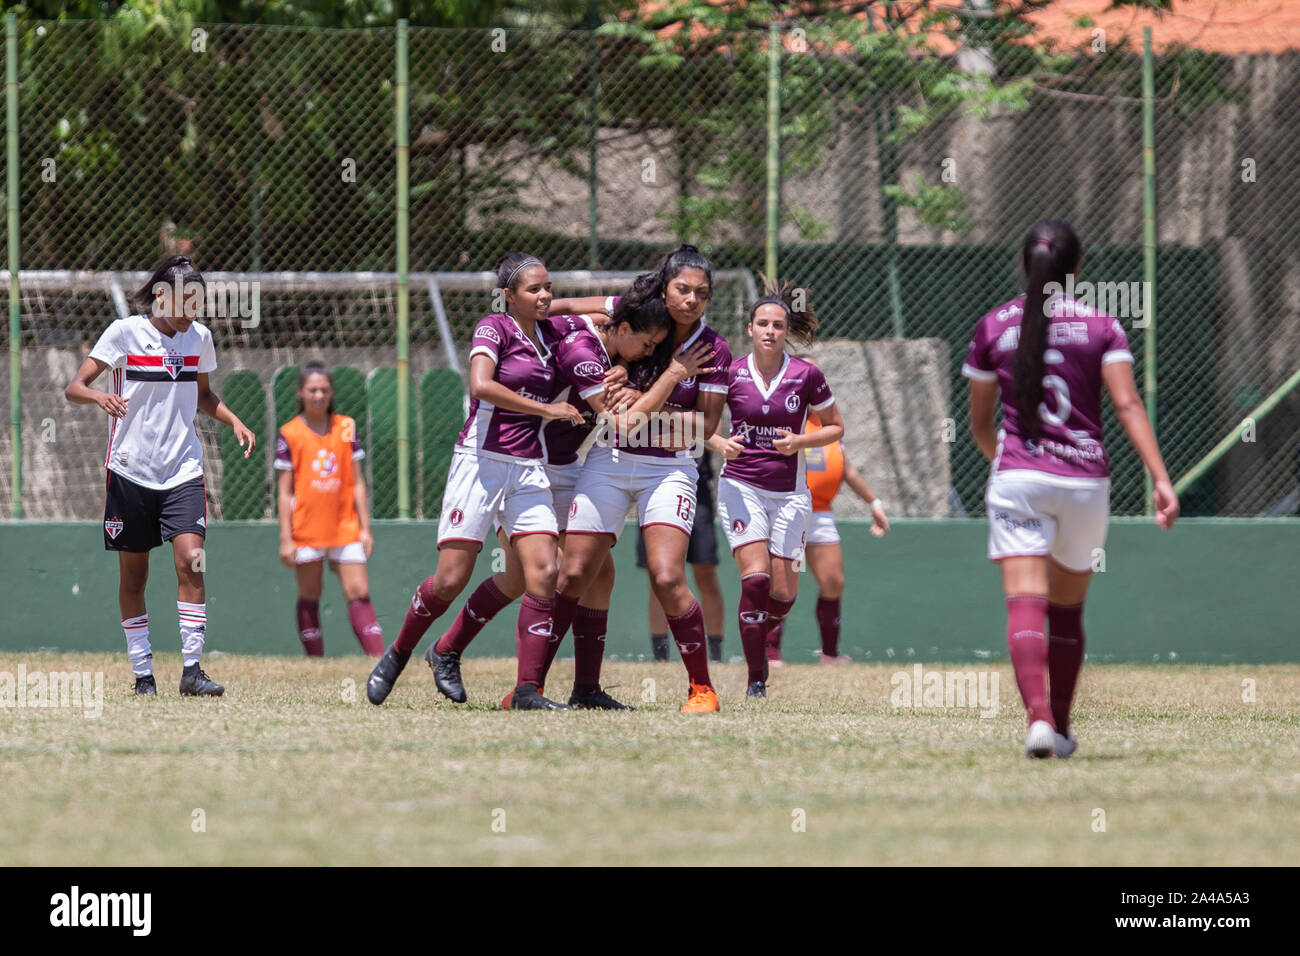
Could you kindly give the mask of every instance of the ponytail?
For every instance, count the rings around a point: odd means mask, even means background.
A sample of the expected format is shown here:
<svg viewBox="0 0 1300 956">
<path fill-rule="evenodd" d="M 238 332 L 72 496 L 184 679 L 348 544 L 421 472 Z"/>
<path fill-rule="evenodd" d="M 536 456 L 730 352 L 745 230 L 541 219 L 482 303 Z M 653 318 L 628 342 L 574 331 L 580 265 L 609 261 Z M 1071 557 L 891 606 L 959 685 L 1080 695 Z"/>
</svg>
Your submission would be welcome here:
<svg viewBox="0 0 1300 956">
<path fill-rule="evenodd" d="M 1077 268 L 1080 259 L 1081 247 L 1077 236 L 1067 223 L 1054 219 L 1043 219 L 1031 226 L 1025 237 L 1022 249 L 1022 262 L 1026 277 L 1026 296 L 1013 368 L 1013 380 L 1021 436 L 1031 436 L 1037 433 L 1040 423 L 1038 408 L 1044 397 L 1045 350 L 1049 323 L 1046 287 L 1053 283 L 1063 287 L 1066 276 Z"/>
<path fill-rule="evenodd" d="M 818 321 L 812 309 L 806 302 L 806 295 L 796 293 L 803 293 L 807 290 L 796 290 L 790 281 L 778 286 L 765 276 L 761 276 L 764 287 L 764 295 L 751 305 L 748 315 L 748 322 L 752 324 L 756 312 L 761 305 L 774 304 L 779 306 L 785 311 L 787 320 L 787 336 L 790 341 L 805 348 L 811 344 L 818 325 Z"/>
</svg>

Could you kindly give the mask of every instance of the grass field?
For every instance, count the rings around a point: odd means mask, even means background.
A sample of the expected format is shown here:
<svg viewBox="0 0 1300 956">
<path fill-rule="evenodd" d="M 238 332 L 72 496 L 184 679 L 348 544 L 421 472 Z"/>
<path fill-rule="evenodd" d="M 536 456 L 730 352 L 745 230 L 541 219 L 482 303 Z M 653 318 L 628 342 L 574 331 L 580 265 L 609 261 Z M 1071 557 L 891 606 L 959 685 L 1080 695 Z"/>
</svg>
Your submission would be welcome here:
<svg viewBox="0 0 1300 956">
<path fill-rule="evenodd" d="M 1009 665 L 998 665 L 1000 710 L 987 720 L 974 709 L 898 709 L 890 707 L 891 677 L 911 665 L 788 666 L 773 672 L 768 700 L 745 702 L 742 666 L 714 668 L 724 708 L 720 716 L 679 715 L 684 679 L 681 664 L 613 663 L 606 666 L 607 688 L 638 704 L 650 679 L 659 699 L 634 713 L 517 713 L 494 709 L 514 677 L 512 659 L 470 660 L 464 668 L 472 703 L 456 707 L 437 696 L 427 667 L 417 656 L 383 708 L 365 702 L 366 660 L 212 656 L 204 667 L 228 688 L 221 701 L 178 697 L 179 656 L 158 656 L 159 698 L 133 699 L 123 655 L 0 655 L 0 672 L 104 671 L 103 713 L 95 719 L 76 709 L 0 708 L 0 772 L 6 782 L 0 864 L 1027 864 L 1295 864 L 1300 837 L 1300 716 L 1300 667 L 1086 666 L 1076 713 L 1080 752 L 1068 761 L 1022 758 L 1023 715 Z M 561 660 L 551 678 L 552 696 L 567 695 L 573 663 Z M 1246 678 L 1254 680 L 1254 702 L 1242 701 Z"/>
</svg>

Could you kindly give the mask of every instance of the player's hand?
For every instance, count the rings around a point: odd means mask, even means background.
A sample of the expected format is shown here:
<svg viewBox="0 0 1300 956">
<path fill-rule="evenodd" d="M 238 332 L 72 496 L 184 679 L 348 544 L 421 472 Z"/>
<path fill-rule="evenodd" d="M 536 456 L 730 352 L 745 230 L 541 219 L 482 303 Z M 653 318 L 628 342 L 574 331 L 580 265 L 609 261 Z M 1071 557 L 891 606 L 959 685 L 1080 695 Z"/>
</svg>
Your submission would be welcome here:
<svg viewBox="0 0 1300 956">
<path fill-rule="evenodd" d="M 681 381 L 700 375 L 716 371 L 710 365 L 714 352 L 713 346 L 707 343 L 700 342 L 674 356 L 670 363 L 668 371 Z"/>
<path fill-rule="evenodd" d="M 744 444 L 730 437 L 721 440 L 721 445 L 720 450 L 725 460 L 728 461 L 734 460 L 744 449 Z"/>
<path fill-rule="evenodd" d="M 235 435 L 241 448 L 245 448 L 243 458 L 248 459 L 255 448 L 256 443 L 256 439 L 253 433 L 240 421 L 236 419 L 232 426 Z"/>
<path fill-rule="evenodd" d="M 372 555 L 374 544 L 372 534 L 367 530 L 362 530 L 359 535 L 359 539 L 363 546 L 365 556 L 368 560 Z"/>
<path fill-rule="evenodd" d="M 605 373 L 604 384 L 607 392 L 614 387 L 626 385 L 628 378 L 628 371 L 626 366 L 619 365 L 615 365 Z"/>
<path fill-rule="evenodd" d="M 567 420 L 578 427 L 584 423 L 583 415 L 572 405 L 566 402 L 550 403 L 543 406 L 542 417 L 551 420 Z"/>
<path fill-rule="evenodd" d="M 870 530 L 872 535 L 876 537 L 882 537 L 889 532 L 889 523 L 884 509 L 883 504 L 877 504 L 871 508 L 871 513 L 873 521 L 872 526 Z"/>
<path fill-rule="evenodd" d="M 280 543 L 280 559 L 281 563 L 292 569 L 296 567 L 296 547 L 292 540 L 284 540 L 282 539 Z"/>
<path fill-rule="evenodd" d="M 611 388 L 607 387 L 605 394 L 605 404 L 606 410 L 614 414 L 623 414 L 639 400 L 643 393 L 636 389 L 624 385 Z"/>
<path fill-rule="evenodd" d="M 101 391 L 96 394 L 96 403 L 101 409 L 114 418 L 120 419 L 124 417 L 127 411 L 128 399 L 111 393 Z"/>
<path fill-rule="evenodd" d="M 1155 516 L 1157 524 L 1164 530 L 1169 530 L 1180 515 L 1180 504 L 1171 484 L 1166 479 L 1155 483 L 1153 489 L 1153 501 L 1155 508 Z"/>
<path fill-rule="evenodd" d="M 795 454 L 799 449 L 796 441 L 797 437 L 795 433 L 788 429 L 778 427 L 775 429 L 779 434 L 780 437 L 774 438 L 772 443 L 774 448 L 783 455 L 789 456 Z"/>
</svg>

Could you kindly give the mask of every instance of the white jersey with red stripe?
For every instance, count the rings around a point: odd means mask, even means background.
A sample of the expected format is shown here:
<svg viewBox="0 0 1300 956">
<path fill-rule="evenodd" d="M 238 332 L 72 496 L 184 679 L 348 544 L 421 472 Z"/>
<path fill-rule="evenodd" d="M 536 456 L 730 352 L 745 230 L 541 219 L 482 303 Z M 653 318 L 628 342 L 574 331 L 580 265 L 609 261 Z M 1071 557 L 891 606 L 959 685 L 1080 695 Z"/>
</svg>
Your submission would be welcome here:
<svg viewBox="0 0 1300 956">
<path fill-rule="evenodd" d="M 144 487 L 161 490 L 171 488 L 202 475 L 202 447 L 194 425 L 197 408 L 197 375 L 213 372 L 217 367 L 211 332 L 197 321 L 184 333 L 168 336 L 161 333 L 145 315 L 136 315 L 114 321 L 103 333 L 89 355 L 111 368 L 113 392 L 127 400 L 127 412 L 122 419 L 110 419 L 109 447 L 105 462 L 106 468 Z"/>
</svg>

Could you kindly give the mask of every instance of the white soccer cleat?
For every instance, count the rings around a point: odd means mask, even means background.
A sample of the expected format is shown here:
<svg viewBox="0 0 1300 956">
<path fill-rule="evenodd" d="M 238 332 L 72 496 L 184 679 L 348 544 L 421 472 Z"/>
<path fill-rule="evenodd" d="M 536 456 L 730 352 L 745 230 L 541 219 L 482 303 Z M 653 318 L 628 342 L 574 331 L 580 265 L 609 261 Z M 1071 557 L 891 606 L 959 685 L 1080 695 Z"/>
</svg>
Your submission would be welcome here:
<svg viewBox="0 0 1300 956">
<path fill-rule="evenodd" d="M 1072 730 L 1066 736 L 1059 733 L 1055 733 L 1055 757 L 1063 759 L 1070 757 L 1077 749 L 1077 738 Z"/>
<path fill-rule="evenodd" d="M 1054 755 L 1056 733 L 1051 724 L 1043 720 L 1033 722 L 1030 726 L 1026 737 L 1025 750 L 1026 757 L 1041 758 L 1048 758 Z"/>
</svg>

